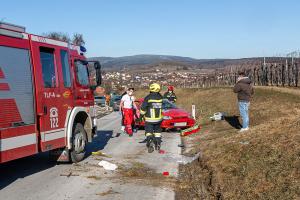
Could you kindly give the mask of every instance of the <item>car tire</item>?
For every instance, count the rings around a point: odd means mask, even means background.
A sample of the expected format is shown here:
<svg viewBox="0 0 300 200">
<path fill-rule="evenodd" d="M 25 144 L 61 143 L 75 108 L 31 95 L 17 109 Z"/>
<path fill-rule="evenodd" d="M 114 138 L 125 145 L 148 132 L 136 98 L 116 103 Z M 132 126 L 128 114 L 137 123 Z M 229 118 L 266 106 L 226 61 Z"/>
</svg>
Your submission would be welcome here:
<svg viewBox="0 0 300 200">
<path fill-rule="evenodd" d="M 84 159 L 86 151 L 87 137 L 86 131 L 84 129 L 83 125 L 80 123 L 76 123 L 73 129 L 72 145 L 72 149 L 70 153 L 71 160 L 74 164 L 75 163 L 82 161 Z"/>
</svg>

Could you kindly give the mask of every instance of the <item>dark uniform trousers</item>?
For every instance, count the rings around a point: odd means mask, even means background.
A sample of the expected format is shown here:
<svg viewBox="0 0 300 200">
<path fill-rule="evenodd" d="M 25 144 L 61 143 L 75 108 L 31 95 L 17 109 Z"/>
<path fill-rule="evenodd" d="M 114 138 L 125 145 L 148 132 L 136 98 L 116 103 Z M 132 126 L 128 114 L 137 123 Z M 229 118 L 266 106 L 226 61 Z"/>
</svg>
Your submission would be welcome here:
<svg viewBox="0 0 300 200">
<path fill-rule="evenodd" d="M 150 136 L 154 135 L 154 137 L 161 137 L 161 122 L 157 123 L 153 123 L 145 122 L 145 132 L 146 136 Z"/>
</svg>

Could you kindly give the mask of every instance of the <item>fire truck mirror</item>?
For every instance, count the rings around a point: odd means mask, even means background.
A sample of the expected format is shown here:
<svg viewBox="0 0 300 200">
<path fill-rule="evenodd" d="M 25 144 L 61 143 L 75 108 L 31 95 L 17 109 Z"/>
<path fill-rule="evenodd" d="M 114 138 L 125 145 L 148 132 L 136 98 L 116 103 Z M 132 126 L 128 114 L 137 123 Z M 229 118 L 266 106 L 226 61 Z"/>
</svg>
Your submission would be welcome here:
<svg viewBox="0 0 300 200">
<path fill-rule="evenodd" d="M 82 60 L 79 61 L 84 65 L 88 65 L 88 61 Z"/>
<path fill-rule="evenodd" d="M 94 65 L 94 67 L 96 71 L 96 78 L 97 86 L 100 86 L 102 82 L 101 66 L 100 62 L 96 61 Z"/>
</svg>

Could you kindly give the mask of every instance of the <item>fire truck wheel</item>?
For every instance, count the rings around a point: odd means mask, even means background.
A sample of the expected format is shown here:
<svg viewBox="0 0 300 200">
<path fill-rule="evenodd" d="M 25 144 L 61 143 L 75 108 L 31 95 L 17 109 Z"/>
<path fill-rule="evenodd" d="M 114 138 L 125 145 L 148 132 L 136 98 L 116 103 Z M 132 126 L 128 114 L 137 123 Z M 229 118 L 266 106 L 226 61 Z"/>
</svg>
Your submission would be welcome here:
<svg viewBox="0 0 300 200">
<path fill-rule="evenodd" d="M 82 124 L 78 123 L 75 126 L 73 134 L 73 142 L 72 140 L 73 147 L 70 154 L 71 158 L 71 161 L 75 163 L 78 162 L 80 162 L 84 158 L 86 150 L 87 138 L 86 133 Z"/>
</svg>

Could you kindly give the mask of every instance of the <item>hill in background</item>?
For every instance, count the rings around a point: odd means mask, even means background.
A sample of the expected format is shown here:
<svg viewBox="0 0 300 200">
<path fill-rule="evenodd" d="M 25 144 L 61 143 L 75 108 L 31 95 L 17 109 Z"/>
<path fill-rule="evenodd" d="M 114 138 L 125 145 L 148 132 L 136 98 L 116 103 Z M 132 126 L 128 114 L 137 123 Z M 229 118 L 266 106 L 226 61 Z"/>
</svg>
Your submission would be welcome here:
<svg viewBox="0 0 300 200">
<path fill-rule="evenodd" d="M 208 68 L 212 69 L 221 68 L 231 65 L 246 65 L 250 63 L 261 63 L 263 59 L 261 58 L 252 58 L 230 59 L 196 59 L 188 57 L 175 56 L 163 55 L 133 55 L 135 56 L 113 57 L 92 57 L 88 60 L 99 60 L 102 65 L 103 69 L 107 70 L 111 70 L 113 71 L 123 69 L 125 68 L 130 69 L 137 69 L 141 67 L 146 66 L 157 65 L 161 63 L 167 63 L 170 65 L 177 65 L 188 66 L 191 68 L 197 68 L 208 69 Z"/>
</svg>

